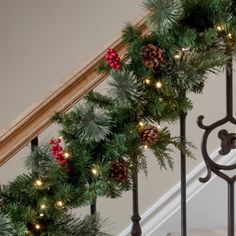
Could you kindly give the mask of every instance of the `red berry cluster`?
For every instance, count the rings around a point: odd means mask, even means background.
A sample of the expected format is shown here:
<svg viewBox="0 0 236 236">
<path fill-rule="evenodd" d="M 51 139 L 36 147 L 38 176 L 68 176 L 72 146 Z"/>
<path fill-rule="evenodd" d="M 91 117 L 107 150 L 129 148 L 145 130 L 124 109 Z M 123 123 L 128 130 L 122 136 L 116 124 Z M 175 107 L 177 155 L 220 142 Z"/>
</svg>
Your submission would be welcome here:
<svg viewBox="0 0 236 236">
<path fill-rule="evenodd" d="M 61 166 L 63 166 L 67 164 L 68 160 L 64 159 L 65 157 L 65 153 L 63 149 L 60 145 L 61 141 L 61 138 L 57 138 L 56 140 L 50 139 L 49 144 L 51 144 L 52 145 L 51 150 L 51 152 Z"/>
<path fill-rule="evenodd" d="M 114 69 L 120 69 L 121 67 L 120 58 L 116 51 L 114 49 L 110 48 L 107 51 L 105 58 L 106 61 L 109 66 Z"/>
</svg>

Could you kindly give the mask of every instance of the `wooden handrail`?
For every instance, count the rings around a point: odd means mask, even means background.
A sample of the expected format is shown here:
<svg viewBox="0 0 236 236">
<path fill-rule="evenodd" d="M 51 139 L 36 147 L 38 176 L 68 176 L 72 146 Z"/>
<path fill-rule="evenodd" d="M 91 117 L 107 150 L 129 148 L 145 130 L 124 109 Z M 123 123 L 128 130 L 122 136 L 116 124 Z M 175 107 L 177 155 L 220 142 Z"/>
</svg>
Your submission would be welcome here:
<svg viewBox="0 0 236 236">
<path fill-rule="evenodd" d="M 78 71 L 74 73 L 68 78 L 45 99 L 37 104 L 29 111 L 23 115 L 20 116 L 16 122 L 12 124 L 8 130 L 0 134 L 0 166 L 1 166 L 31 141 L 35 137 L 45 130 L 51 123 L 50 118 L 54 112 L 58 111 L 61 112 L 65 112 L 75 104 L 89 91 L 94 88 L 108 76 L 106 74 L 100 75 L 96 72 L 96 67 L 99 61 L 104 57 L 107 48 L 114 48 L 122 58 L 124 57 L 125 51 L 125 46 L 122 40 L 121 32 L 117 37 L 94 57 L 84 66 L 81 67 Z M 145 18 L 147 14 L 145 14 L 138 17 L 133 23 L 142 30 L 143 34 L 147 32 L 147 28 L 145 24 Z"/>
</svg>

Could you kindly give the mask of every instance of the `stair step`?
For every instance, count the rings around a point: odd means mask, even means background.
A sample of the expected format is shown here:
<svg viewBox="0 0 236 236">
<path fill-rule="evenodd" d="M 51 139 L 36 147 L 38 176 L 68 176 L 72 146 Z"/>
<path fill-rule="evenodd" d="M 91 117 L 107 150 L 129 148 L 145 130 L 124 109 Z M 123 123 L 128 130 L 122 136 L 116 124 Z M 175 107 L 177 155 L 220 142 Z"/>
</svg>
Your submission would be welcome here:
<svg viewBox="0 0 236 236">
<path fill-rule="evenodd" d="M 209 230 L 203 229 L 195 229 L 189 230 L 187 235 L 190 236 L 225 236 L 227 233 L 227 229 L 225 228 L 222 228 L 218 229 L 213 229 Z M 176 233 L 168 233 L 168 235 L 166 236 L 180 236 L 182 235 L 178 232 L 174 232 Z"/>
</svg>

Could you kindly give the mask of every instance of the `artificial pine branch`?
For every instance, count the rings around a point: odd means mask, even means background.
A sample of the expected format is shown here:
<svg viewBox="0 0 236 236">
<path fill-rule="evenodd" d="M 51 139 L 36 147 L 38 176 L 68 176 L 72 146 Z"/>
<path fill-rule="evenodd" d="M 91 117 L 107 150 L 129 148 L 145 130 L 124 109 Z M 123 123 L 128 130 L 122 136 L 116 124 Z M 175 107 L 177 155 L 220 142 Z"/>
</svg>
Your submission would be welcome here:
<svg viewBox="0 0 236 236">
<path fill-rule="evenodd" d="M 115 70 L 111 70 L 111 75 L 113 79 L 109 84 L 110 86 L 109 93 L 114 99 L 115 104 L 123 109 L 131 109 L 140 110 L 143 102 L 141 97 L 142 93 L 141 89 L 141 85 L 133 73 L 125 69 L 117 71 Z"/>
<path fill-rule="evenodd" d="M 150 15 L 147 17 L 147 21 L 153 30 L 157 32 L 162 35 L 166 33 L 167 31 L 176 26 L 178 21 L 182 18 L 183 10 L 182 5 L 182 1 L 180 0 L 145 0 L 143 4 L 145 8 L 149 11 L 150 11 Z"/>
<path fill-rule="evenodd" d="M 82 139 L 89 141 L 93 141 L 98 142 L 105 139 L 110 132 L 110 130 L 112 126 L 112 121 L 108 114 L 102 109 L 95 105 L 91 105 L 87 104 L 83 105 L 77 107 L 77 113 L 80 118 L 80 119 L 76 125 L 75 123 L 78 133 Z"/>
<path fill-rule="evenodd" d="M 105 109 L 112 105 L 113 101 L 111 98 L 105 95 L 103 95 L 97 92 L 93 91 L 89 92 L 85 98 L 87 102 L 91 104 L 96 105 L 100 108 L 104 108 Z"/>
<path fill-rule="evenodd" d="M 84 219 L 76 218 L 78 219 L 75 218 L 71 215 L 67 214 L 66 216 L 58 220 L 55 224 L 55 225 L 60 231 L 64 233 L 64 235 L 71 236 L 75 236 L 73 235 L 80 236 L 108 236 L 108 234 L 106 233 L 101 232 L 102 227 L 103 227 L 107 224 L 106 220 L 102 220 L 99 215 L 86 216 Z"/>
<path fill-rule="evenodd" d="M 12 227 L 11 223 L 7 218 L 0 214 L 0 236 L 11 236 L 12 234 Z"/>
</svg>

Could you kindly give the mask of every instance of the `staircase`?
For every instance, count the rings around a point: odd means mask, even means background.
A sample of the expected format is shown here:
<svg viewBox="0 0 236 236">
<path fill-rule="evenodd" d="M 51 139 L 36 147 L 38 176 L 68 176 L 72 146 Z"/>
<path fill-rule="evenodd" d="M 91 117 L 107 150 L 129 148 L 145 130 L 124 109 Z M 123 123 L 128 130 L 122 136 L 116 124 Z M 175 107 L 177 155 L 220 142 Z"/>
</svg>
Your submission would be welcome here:
<svg viewBox="0 0 236 236">
<path fill-rule="evenodd" d="M 227 233 L 227 229 L 225 228 L 221 228 L 217 229 L 214 229 L 210 230 L 212 229 L 207 230 L 203 229 L 197 229 L 189 230 L 188 232 L 188 236 L 225 236 Z M 170 233 L 166 236 L 181 236 L 181 234 L 179 233 Z"/>
<path fill-rule="evenodd" d="M 95 68 L 98 62 L 105 55 L 105 50 L 101 50 L 91 61 L 84 66 L 80 68 L 59 86 L 47 97 L 37 104 L 29 111 L 23 115 L 10 127 L 5 131 L 0 134 L 0 166 L 6 163 L 17 153 L 30 143 L 35 137 L 39 135 L 50 126 L 50 116 L 56 111 L 65 112 L 71 108 L 75 104 L 81 100 L 85 93 L 99 85 L 108 75 L 98 75 Z M 155 180 L 150 184 L 144 184 L 147 182 L 142 182 L 147 177 L 141 178 L 142 185 L 140 189 L 140 197 L 142 201 L 146 192 L 150 192 L 149 200 L 153 202 L 169 189 L 164 184 L 158 182 L 159 186 L 156 186 L 156 179 L 166 178 L 170 186 L 175 184 L 179 170 L 178 169 L 171 173 L 162 172 L 164 173 L 149 173 L 149 179 L 153 178 Z M 197 229 L 189 230 L 188 236 L 225 236 L 227 232 L 225 228 L 221 228 L 212 230 Z M 130 200 L 126 195 L 123 201 L 118 199 L 116 203 L 112 202 L 108 203 L 108 209 L 106 214 L 109 216 L 120 209 L 119 205 L 122 205 Z M 121 43 L 121 38 L 120 35 L 104 48 L 112 47 L 116 49 L 120 55 L 124 58 L 125 45 Z M 144 16 L 140 16 L 134 23 L 142 30 L 144 34 L 147 33 L 147 29 L 144 23 Z M 123 220 L 122 225 L 123 229 L 128 224 L 130 216 L 128 215 L 121 219 L 118 215 L 116 220 L 114 217 L 114 222 Z M 201 161 L 197 160 L 196 163 L 190 162 L 188 163 L 191 169 Z M 181 236 L 179 232 L 168 233 L 168 236 Z M 190 114 L 193 120 L 199 114 L 198 110 L 196 114 Z M 150 186 L 155 186 L 155 190 L 158 189 L 159 193 L 154 193 L 154 188 L 150 190 Z M 145 202 L 143 209 L 141 205 L 142 213 L 147 208 L 147 204 Z M 196 136 L 196 132 L 200 132 L 194 130 L 192 133 Z M 219 94 L 219 100 L 218 105 L 222 100 Z M 178 166 L 179 159 L 175 158 Z M 192 137 L 188 139 L 192 141 Z M 154 165 L 153 161 L 150 165 Z M 194 143 L 199 142 L 194 140 Z M 107 203 L 103 202 L 100 205 Z M 165 235 L 157 235 L 161 236 Z"/>
</svg>

